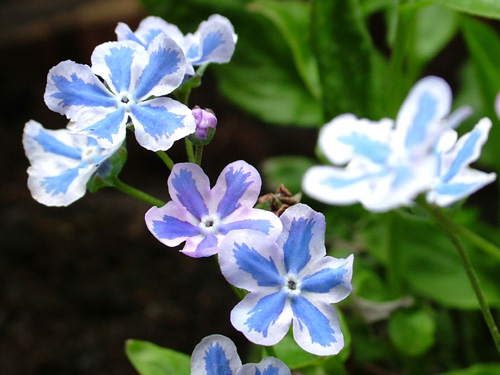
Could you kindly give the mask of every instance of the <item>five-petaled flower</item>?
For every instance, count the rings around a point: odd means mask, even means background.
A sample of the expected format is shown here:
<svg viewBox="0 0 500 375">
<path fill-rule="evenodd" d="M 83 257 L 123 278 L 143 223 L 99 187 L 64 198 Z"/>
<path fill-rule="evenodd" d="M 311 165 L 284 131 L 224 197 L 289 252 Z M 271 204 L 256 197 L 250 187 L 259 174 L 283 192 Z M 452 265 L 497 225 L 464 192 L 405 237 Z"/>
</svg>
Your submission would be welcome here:
<svg viewBox="0 0 500 375">
<path fill-rule="evenodd" d="M 454 157 L 460 158 L 469 151 L 468 147 L 457 155 L 457 150 L 441 155 L 437 150 L 438 139 L 456 125 L 461 115 L 453 115 L 447 118 L 450 112 L 452 99 L 451 89 L 445 81 L 437 77 L 430 76 L 421 80 L 413 87 L 398 113 L 395 123 L 389 119 L 383 119 L 377 122 L 357 118 L 351 114 L 346 114 L 336 117 L 322 129 L 319 139 L 319 145 L 324 154 L 333 164 L 346 165 L 345 167 L 317 166 L 308 170 L 303 179 L 303 189 L 309 195 L 325 203 L 343 205 L 359 202 L 366 208 L 372 211 L 385 211 L 405 205 L 411 205 L 418 194 L 435 189 L 428 197 L 436 203 L 445 205 L 464 197 L 492 180 L 481 174 L 469 173 L 469 169 L 460 168 L 460 177 L 456 176 L 458 164 L 465 165 L 478 158 L 479 147 L 474 148 L 474 156 L 468 156 L 466 162 L 457 159 L 453 168 L 444 175 L 441 174 Z M 446 183 L 451 182 L 452 174 L 460 181 L 475 187 L 471 189 L 452 189 L 449 185 L 445 190 L 439 181 Z M 485 138 L 485 126 L 481 124 L 481 141 L 476 145 L 483 145 Z M 449 197 L 435 199 L 435 192 Z M 472 146 L 469 141 L 467 147 Z"/>
<path fill-rule="evenodd" d="M 243 365 L 240 359 L 235 344 L 228 338 L 221 335 L 210 335 L 202 340 L 195 348 L 192 354 L 191 361 L 191 375 L 291 375 L 290 369 L 281 361 L 273 357 L 266 357 L 259 364 L 251 363 Z"/>
<path fill-rule="evenodd" d="M 326 225 L 324 216 L 303 204 L 297 204 L 287 209 L 280 217 L 283 224 L 283 230 L 277 240 L 273 241 L 258 233 L 254 234 L 244 231 L 233 231 L 223 240 L 220 247 L 219 258 L 222 273 L 232 285 L 250 291 L 231 313 L 231 321 L 234 327 L 240 331 L 251 341 L 257 344 L 270 346 L 277 343 L 284 337 L 293 321 L 293 334 L 298 345 L 308 352 L 319 355 L 335 355 L 343 348 L 344 342 L 336 309 L 330 304 L 339 302 L 348 296 L 352 289 L 351 283 L 353 259 L 352 255 L 345 259 L 337 259 L 326 255 L 324 237 Z"/>
<path fill-rule="evenodd" d="M 184 36 L 177 26 L 168 23 L 159 17 L 149 16 L 142 20 L 137 30 L 134 33 L 127 24 L 119 23 L 115 31 L 119 40 L 130 40 L 147 47 L 152 40 L 159 34 L 165 34 L 174 40 L 183 50 L 185 54 L 187 67 L 186 74 L 190 75 L 194 74 L 194 70 L 193 66 L 198 66 L 210 63 L 225 63 L 229 62 L 234 52 L 237 40 L 237 36 L 231 23 L 228 19 L 218 14 L 214 14 L 200 24 L 197 31 L 193 34 L 190 33 Z"/>
<path fill-rule="evenodd" d="M 233 230 L 240 229 L 246 229 L 253 233 L 259 232 L 271 238 L 276 238 L 281 231 L 282 226 L 278 217 L 270 212 L 253 208 L 257 201 L 261 186 L 261 178 L 256 169 L 244 161 L 237 161 L 226 166 L 220 175 L 214 187 L 210 189 L 209 179 L 198 165 L 190 163 L 183 163 L 175 164 L 168 179 L 169 194 L 172 200 L 162 207 L 153 207 L 146 214 L 145 218 L 147 226 L 154 236 L 161 242 L 170 247 L 176 246 L 185 241 L 185 247 L 181 250 L 184 254 L 194 257 L 210 256 L 218 252 L 218 247 L 221 239 Z"/>
<path fill-rule="evenodd" d="M 45 96 L 45 102 L 50 109 L 67 116 L 73 123 L 69 130 L 94 137 L 101 147 L 108 148 L 121 144 L 125 137 L 127 123 L 131 120 L 138 143 L 145 148 L 154 151 L 169 149 L 175 141 L 195 132 L 195 122 L 190 109 L 176 100 L 165 97 L 181 84 L 186 70 L 185 58 L 182 50 L 172 39 L 160 34 L 150 42 L 147 49 L 137 43 L 129 41 L 104 43 L 96 47 L 91 57 L 92 67 L 64 60 L 49 71 Z"/>
<path fill-rule="evenodd" d="M 107 161 L 119 148 L 121 144 L 109 149 L 104 149 L 98 146 L 94 139 L 83 135 L 73 134 L 66 129 L 48 130 L 37 122 L 31 120 L 25 124 L 23 136 L 23 146 L 31 165 L 28 169 L 28 186 L 34 199 L 47 206 L 67 206 L 83 196 L 86 191 L 87 182 L 96 173 L 106 174 L 110 168 Z"/>
</svg>

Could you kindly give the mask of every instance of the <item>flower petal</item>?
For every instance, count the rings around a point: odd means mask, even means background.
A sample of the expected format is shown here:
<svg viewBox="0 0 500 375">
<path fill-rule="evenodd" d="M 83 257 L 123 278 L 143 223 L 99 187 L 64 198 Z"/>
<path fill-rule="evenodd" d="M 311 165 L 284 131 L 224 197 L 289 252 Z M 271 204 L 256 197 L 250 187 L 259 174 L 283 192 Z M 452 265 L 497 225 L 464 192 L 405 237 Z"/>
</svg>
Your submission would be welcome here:
<svg viewBox="0 0 500 375">
<path fill-rule="evenodd" d="M 283 249 L 284 253 L 284 261 L 286 273 L 299 274 L 309 261 L 318 259 L 324 256 L 326 253 L 324 242 L 324 237 L 326 225 L 324 216 L 320 213 L 315 211 L 305 204 L 297 204 L 287 209 L 280 217 L 283 224 L 283 230 L 277 241 L 278 247 Z"/>
<path fill-rule="evenodd" d="M 291 375 L 290 369 L 280 360 L 276 358 L 270 357 L 265 357 L 260 363 L 256 364 L 252 363 L 244 364 L 238 372 L 238 375 Z"/>
<path fill-rule="evenodd" d="M 199 223 L 202 218 L 209 214 L 207 203 L 209 200 L 210 186 L 209 179 L 198 165 L 190 163 L 179 163 L 174 165 L 171 173 L 168 179 L 168 183 L 169 193 L 173 201 L 177 202 L 186 208 L 197 221 Z"/>
<path fill-rule="evenodd" d="M 44 96 L 45 104 L 52 110 L 64 115 L 70 119 L 74 120 L 83 111 L 91 111 L 99 107 L 111 108 L 116 105 L 116 99 L 113 95 L 98 79 L 87 65 L 78 64 L 72 61 L 64 61 L 50 69 L 47 80 L 47 84 Z"/>
<path fill-rule="evenodd" d="M 221 335 L 211 335 L 204 338 L 195 348 L 191 357 L 191 375 L 236 375 L 242 364 L 237 352 L 236 347 L 232 341 L 226 337 Z"/>
<path fill-rule="evenodd" d="M 310 263 L 304 270 L 305 277 L 301 278 L 301 291 L 304 296 L 312 301 L 316 299 L 330 303 L 337 303 L 346 298 L 351 293 L 352 289 L 351 278 L 352 280 L 353 255 L 345 259 L 338 259 L 328 256 L 324 257 L 320 262 L 314 263 Z"/>
<path fill-rule="evenodd" d="M 257 201 L 261 188 L 261 179 L 257 170 L 252 166 L 244 161 L 240 160 L 227 165 L 221 173 L 212 191 L 212 195 L 214 199 L 214 204 L 217 203 L 216 210 L 221 220 L 232 213 L 239 208 L 243 206 L 253 207 Z"/>
<path fill-rule="evenodd" d="M 344 344 L 343 335 L 340 328 L 340 323 L 335 308 L 329 304 L 323 303 L 315 305 L 302 296 L 293 296 L 291 302 L 291 308 L 294 314 L 293 321 L 293 331 L 294 339 L 300 347 L 310 353 L 323 356 L 336 354 L 343 348 Z"/>
<path fill-rule="evenodd" d="M 235 306 L 231 312 L 231 322 L 234 327 L 245 335 L 248 340 L 259 345 L 274 345 L 280 341 L 286 334 L 290 326 L 292 318 L 292 312 L 287 301 L 288 294 L 282 291 L 278 291 L 271 294 L 255 293 L 251 293 L 244 297 L 242 301 Z"/>
<path fill-rule="evenodd" d="M 186 208 L 177 202 L 171 201 L 161 208 L 153 207 L 146 213 L 145 218 L 146 224 L 151 233 L 162 243 L 170 247 L 177 246 L 188 238 L 199 237 L 198 242 L 202 240 L 201 231 L 196 222 Z"/>
<path fill-rule="evenodd" d="M 242 230 L 230 232 L 221 242 L 219 249 L 219 261 L 222 273 L 229 282 L 237 287 L 252 291 L 259 290 L 263 287 L 274 287 L 278 291 L 283 283 L 283 276 L 284 272 L 278 249 L 275 244 L 264 235 L 257 232 Z"/>
<path fill-rule="evenodd" d="M 335 164 L 344 164 L 350 161 L 354 157 L 360 157 L 376 164 L 385 164 L 391 154 L 391 149 L 388 143 L 389 141 L 393 125 L 393 121 L 388 119 L 384 119 L 379 122 L 374 122 L 364 119 L 359 119 L 351 114 L 345 114 L 337 117 L 323 127 L 320 133 L 318 143 L 326 157 Z"/>
<path fill-rule="evenodd" d="M 174 40 L 181 48 L 183 45 L 184 36 L 177 26 L 166 22 L 161 17 L 150 16 L 143 19 L 140 23 L 135 33 L 124 23 L 119 23 L 115 31 L 119 40 L 132 40 L 143 45 L 146 49 L 154 38 L 158 35 L 162 33 Z"/>
<path fill-rule="evenodd" d="M 246 207 L 241 207 L 228 216 L 227 216 L 219 226 L 218 229 L 220 233 L 225 235 L 232 230 L 245 229 L 258 231 L 264 234 L 272 240 L 276 239 L 282 230 L 282 224 L 279 218 L 273 213 L 268 211 Z"/>
<path fill-rule="evenodd" d="M 193 65 L 202 65 L 208 63 L 225 63 L 229 62 L 234 52 L 235 46 L 237 39 L 233 26 L 227 18 L 219 15 L 212 15 L 208 20 L 201 23 L 193 38 L 186 38 L 187 41 L 191 41 L 196 42 L 186 47 L 187 51 L 187 56 Z"/>
<path fill-rule="evenodd" d="M 218 244 L 218 238 L 212 232 L 208 232 L 204 237 L 199 243 L 194 250 L 192 246 L 185 246 L 181 252 L 189 256 L 197 258 L 202 257 L 207 257 L 215 254 L 219 251 Z"/>
<path fill-rule="evenodd" d="M 92 69 L 94 73 L 102 78 L 116 95 L 129 92 L 131 88 L 132 70 L 133 62 L 136 54 L 140 54 L 144 55 L 146 53 L 144 48 L 136 43 L 128 41 L 122 42 L 109 42 L 101 44 L 94 49 L 91 59 L 92 63 Z"/>
<path fill-rule="evenodd" d="M 474 129 L 460 138 L 453 149 L 448 153 L 442 155 L 443 165 L 442 170 L 443 174 L 441 178 L 445 183 L 451 180 L 472 162 L 476 161 L 479 157 L 484 144 L 488 138 L 488 134 L 492 124 L 488 118 L 483 118 L 474 128 Z"/>
<path fill-rule="evenodd" d="M 137 104 L 130 105 L 130 113 L 135 130 L 137 140 L 142 147 L 152 151 L 167 150 L 172 146 L 175 141 L 185 137 L 195 131 L 196 127 L 195 120 L 189 108 L 177 101 L 169 98 L 156 98 Z"/>
<path fill-rule="evenodd" d="M 440 126 L 439 124 L 449 113 L 451 108 L 452 96 L 451 90 L 449 86 L 443 79 L 433 76 L 429 76 L 420 80 L 411 90 L 400 109 L 396 121 L 396 128 L 398 140 L 394 144 L 399 144 L 407 150 L 417 147 L 428 147 L 432 145 L 436 137 L 441 131 L 444 124 Z"/>
<path fill-rule="evenodd" d="M 179 86 L 182 82 L 186 69 L 184 53 L 179 45 L 172 39 L 162 34 L 160 34 L 151 42 L 147 50 L 147 54 L 144 61 L 134 61 L 134 64 L 141 68 L 138 72 L 137 76 L 133 76 L 133 83 L 135 83 L 135 89 L 132 98 L 136 101 L 144 100 L 152 96 L 161 96 L 169 94 Z"/>
</svg>

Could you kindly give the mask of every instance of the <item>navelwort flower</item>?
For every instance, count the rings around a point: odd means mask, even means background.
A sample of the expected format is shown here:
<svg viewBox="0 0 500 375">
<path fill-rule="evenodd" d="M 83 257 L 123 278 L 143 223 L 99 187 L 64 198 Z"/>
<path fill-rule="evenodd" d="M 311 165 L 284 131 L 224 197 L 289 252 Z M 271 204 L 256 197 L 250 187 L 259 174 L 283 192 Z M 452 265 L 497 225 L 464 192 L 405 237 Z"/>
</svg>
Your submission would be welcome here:
<svg viewBox="0 0 500 375">
<path fill-rule="evenodd" d="M 191 361 L 191 375 L 291 375 L 289 368 L 281 361 L 273 357 L 264 358 L 259 364 L 251 363 L 243 365 L 238 355 L 236 347 L 230 339 L 221 335 L 210 335 L 202 340 L 195 348 L 192 354 Z"/>
<path fill-rule="evenodd" d="M 440 162 L 450 163 L 450 155 L 440 158 L 436 151 L 436 143 L 441 135 L 455 125 L 462 116 L 458 115 L 447 118 L 450 112 L 452 99 L 451 89 L 445 81 L 437 77 L 430 76 L 421 80 L 413 87 L 398 113 L 395 123 L 389 119 L 383 119 L 377 122 L 357 118 L 351 114 L 346 114 L 336 117 L 322 129 L 319 138 L 319 145 L 323 153 L 334 164 L 341 165 L 348 164 L 344 167 L 319 166 L 309 169 L 303 178 L 303 189 L 309 195 L 320 201 L 331 204 L 345 205 L 359 202 L 367 209 L 373 211 L 385 211 L 404 205 L 411 205 L 417 195 L 430 189 L 443 192 L 442 186 L 438 184 L 441 172 L 447 169 L 446 165 L 439 165 Z M 446 194 L 451 196 L 446 199 L 434 199 L 432 193 L 429 197 L 438 204 L 447 204 L 475 191 L 471 189 L 465 194 L 453 193 L 449 188 Z M 484 176 L 469 173 L 464 181 L 477 187 L 485 184 Z M 479 156 L 475 154 L 474 158 L 468 158 L 467 164 Z M 452 175 L 443 176 L 448 183 Z M 463 178 L 468 170 L 461 169 Z M 459 172 L 454 169 L 450 173 Z"/>
<path fill-rule="evenodd" d="M 163 35 L 159 35 L 151 41 L 147 49 L 137 43 L 129 41 L 105 43 L 96 47 L 91 57 L 92 67 L 69 61 L 61 62 L 49 71 L 46 90 L 44 98 L 48 107 L 52 110 L 65 115 L 74 123 L 69 130 L 94 137 L 102 148 L 110 148 L 122 143 L 126 135 L 126 126 L 130 117 L 138 143 L 145 148 L 154 151 L 170 149 L 174 141 L 195 132 L 195 122 L 190 109 L 179 102 L 163 96 L 169 94 L 181 84 L 185 73 L 186 65 L 183 51 L 173 40 Z"/>
<path fill-rule="evenodd" d="M 495 180 L 497 174 L 483 172 L 469 168 L 469 164 L 475 161 L 479 158 L 482 147 L 488 138 L 488 134 L 492 124 L 488 118 L 483 118 L 470 132 L 465 134 L 457 141 L 458 136 L 455 130 L 449 129 L 441 136 L 436 145 L 435 151 L 438 158 L 438 173 L 427 195 L 427 202 L 441 206 L 447 206 L 475 192 Z"/>
<path fill-rule="evenodd" d="M 170 247 L 176 246 L 185 241 L 185 247 L 181 250 L 184 254 L 194 257 L 210 256 L 218 252 L 218 247 L 221 239 L 233 230 L 240 229 L 247 229 L 254 233 L 259 232 L 274 239 L 279 235 L 282 226 L 278 217 L 270 212 L 253 208 L 258 198 L 261 187 L 261 178 L 256 169 L 244 161 L 237 161 L 226 166 L 220 175 L 214 187 L 210 190 L 210 183 L 208 177 L 198 165 L 190 163 L 183 163 L 175 164 L 168 179 L 168 189 L 172 200 L 162 207 L 153 207 L 146 213 L 145 218 L 148 229 L 161 242 Z"/>
<path fill-rule="evenodd" d="M 246 231 L 235 231 L 228 234 L 221 244 L 219 254 L 219 260 L 222 273 L 232 285 L 250 291 L 231 313 L 231 323 L 251 341 L 260 345 L 274 345 L 284 337 L 293 321 L 293 335 L 300 348 L 317 355 L 335 355 L 345 346 L 336 310 L 331 304 L 336 303 L 346 298 L 352 290 L 351 282 L 353 259 L 352 255 L 345 259 L 337 259 L 326 255 L 324 237 L 326 225 L 324 216 L 305 205 L 299 203 L 287 209 L 280 217 L 283 224 L 283 231 L 275 242 L 259 233 L 254 234 Z"/>
<path fill-rule="evenodd" d="M 147 17 L 141 21 L 137 30 L 134 33 L 127 24 L 119 23 L 115 31 L 119 40 L 131 40 L 147 47 L 152 40 L 158 35 L 163 33 L 177 42 L 182 48 L 186 56 L 187 68 L 186 73 L 191 75 L 195 73 L 193 67 L 210 63 L 225 63 L 229 62 L 234 52 L 237 36 L 231 23 L 228 19 L 218 14 L 214 14 L 200 24 L 197 31 L 193 34 L 189 33 L 185 37 L 176 25 L 170 24 L 158 17 L 151 16 Z"/>
<path fill-rule="evenodd" d="M 23 146 L 31 165 L 28 169 L 28 186 L 34 199 L 47 206 L 67 206 L 82 197 L 86 191 L 87 182 L 96 173 L 107 173 L 109 166 L 107 161 L 119 148 L 121 144 L 109 149 L 104 149 L 98 146 L 94 139 L 83 135 L 73 134 L 66 129 L 48 130 L 36 121 L 31 120 L 25 124 L 23 136 Z"/>
</svg>

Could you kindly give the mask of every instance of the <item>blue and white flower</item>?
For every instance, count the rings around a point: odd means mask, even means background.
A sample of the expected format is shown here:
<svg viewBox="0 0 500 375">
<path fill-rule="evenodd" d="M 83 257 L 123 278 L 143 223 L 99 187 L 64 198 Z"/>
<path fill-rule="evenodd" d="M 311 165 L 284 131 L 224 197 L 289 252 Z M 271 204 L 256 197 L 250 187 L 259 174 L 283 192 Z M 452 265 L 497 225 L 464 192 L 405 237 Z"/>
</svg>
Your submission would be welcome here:
<svg viewBox="0 0 500 375">
<path fill-rule="evenodd" d="M 47 206 L 67 206 L 82 197 L 86 191 L 87 182 L 96 173 L 108 171 L 107 161 L 119 148 L 121 144 L 109 149 L 104 149 L 98 146 L 94 139 L 83 135 L 73 134 L 66 129 L 48 130 L 36 121 L 31 120 L 25 124 L 23 136 L 23 146 L 31 165 L 28 169 L 28 186 L 34 199 Z"/>
<path fill-rule="evenodd" d="M 437 77 L 430 76 L 419 81 L 410 92 L 399 112 L 395 122 L 389 119 L 383 119 L 377 122 L 357 118 L 351 114 L 344 114 L 334 119 L 322 129 L 319 138 L 319 146 L 326 157 L 334 164 L 340 166 L 316 166 L 307 171 L 303 180 L 303 188 L 306 193 L 320 201 L 331 204 L 344 205 L 360 203 L 370 211 L 385 211 L 402 206 L 411 205 L 417 195 L 436 186 L 436 178 L 443 169 L 435 151 L 437 139 L 461 120 L 469 110 L 460 110 L 449 117 L 452 100 L 451 89 L 445 81 Z"/>
<path fill-rule="evenodd" d="M 259 364 L 251 363 L 243 365 L 237 352 L 236 345 L 228 338 L 221 335 L 210 335 L 202 340 L 195 348 L 192 354 L 191 361 L 191 375 L 291 375 L 290 369 L 281 361 L 273 357 L 266 357 Z"/>
<path fill-rule="evenodd" d="M 168 189 L 172 200 L 162 207 L 153 207 L 146 214 L 145 218 L 148 229 L 161 242 L 170 247 L 186 242 L 182 252 L 192 257 L 200 257 L 209 256 L 217 253 L 220 242 L 227 234 L 236 229 L 245 229 L 253 233 L 258 232 L 273 239 L 277 237 L 281 231 L 282 225 L 278 217 L 271 212 L 253 208 L 258 198 L 261 187 L 261 178 L 256 169 L 244 161 L 237 161 L 226 166 L 220 175 L 214 187 L 211 190 L 209 179 L 198 165 L 190 163 L 183 163 L 175 164 L 168 179 Z"/>
<path fill-rule="evenodd" d="M 427 194 L 427 202 L 441 206 L 448 206 L 457 201 L 470 195 L 496 179 L 496 173 L 487 173 L 469 168 L 469 164 L 475 161 L 479 158 L 482 148 L 488 137 L 488 134 L 492 124 L 488 118 L 482 118 L 473 130 L 458 139 L 456 131 L 452 129 L 447 130 L 440 138 L 436 144 L 436 152 L 438 159 L 438 172 L 433 184 Z"/>
<path fill-rule="evenodd" d="M 250 291 L 231 313 L 231 321 L 234 327 L 245 335 L 250 341 L 260 345 L 275 345 L 284 337 L 293 321 L 293 335 L 299 346 L 308 352 L 318 355 L 335 355 L 345 346 L 336 309 L 331 304 L 336 303 L 346 298 L 352 290 L 351 280 L 352 276 L 353 256 L 343 259 L 337 259 L 326 255 L 324 239 L 326 225 L 324 216 L 303 204 L 297 204 L 287 209 L 280 217 L 283 224 L 283 230 L 277 240 L 273 241 L 259 233 L 254 234 L 246 231 L 235 231 L 228 234 L 221 244 L 219 254 L 219 260 L 222 273 L 232 285 Z"/>
<path fill-rule="evenodd" d="M 197 31 L 193 34 L 190 33 L 184 36 L 177 26 L 168 23 L 159 17 L 149 16 L 142 20 L 137 30 L 133 32 L 128 25 L 120 22 L 115 30 L 119 41 L 126 40 L 130 40 L 139 43 L 147 48 L 150 42 L 159 34 L 164 34 L 168 36 L 181 46 L 186 56 L 186 61 L 188 66 L 186 73 L 191 75 L 195 73 L 193 66 L 198 66 L 210 63 L 225 63 L 229 62 L 234 52 L 237 36 L 231 23 L 228 19 L 218 14 L 214 14 L 200 24 Z"/>
<path fill-rule="evenodd" d="M 45 96 L 45 102 L 50 109 L 67 116 L 73 123 L 69 130 L 95 138 L 102 148 L 113 148 L 125 139 L 127 122 L 131 120 L 137 140 L 141 146 L 153 151 L 169 149 L 175 141 L 195 132 L 195 121 L 189 108 L 177 101 L 163 96 L 169 94 L 182 83 L 186 67 L 184 54 L 181 48 L 171 39 L 162 34 L 151 41 L 147 49 L 140 45 L 130 41 L 105 43 L 96 47 L 92 55 L 92 67 L 69 61 L 61 62 L 49 71 Z"/>
</svg>

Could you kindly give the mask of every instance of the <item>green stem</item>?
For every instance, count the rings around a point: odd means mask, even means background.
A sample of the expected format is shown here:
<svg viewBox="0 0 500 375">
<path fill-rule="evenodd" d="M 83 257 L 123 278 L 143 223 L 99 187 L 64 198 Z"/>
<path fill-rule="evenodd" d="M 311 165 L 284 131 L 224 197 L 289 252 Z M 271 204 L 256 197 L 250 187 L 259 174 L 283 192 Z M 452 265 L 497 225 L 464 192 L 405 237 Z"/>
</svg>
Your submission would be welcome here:
<svg viewBox="0 0 500 375">
<path fill-rule="evenodd" d="M 185 139 L 186 151 L 189 163 L 195 163 L 195 158 L 194 154 L 193 145 L 191 141 L 186 137 Z"/>
<path fill-rule="evenodd" d="M 201 164 L 203 153 L 203 147 L 205 146 L 196 146 L 195 149 L 195 163 L 200 166 L 201 166 Z"/>
<path fill-rule="evenodd" d="M 161 207 L 165 205 L 166 203 L 152 196 L 133 187 L 121 181 L 117 176 L 113 178 L 114 187 L 118 190 L 135 198 L 139 199 L 148 203 L 154 206 Z"/>
<path fill-rule="evenodd" d="M 450 222 L 450 226 L 453 226 L 454 230 L 463 238 L 469 241 L 469 242 L 498 260 L 500 260 L 500 248 L 475 233 L 467 228 L 461 226 L 461 225 L 457 224 L 450 220 L 446 216 L 446 219 Z"/>
<path fill-rule="evenodd" d="M 398 250 L 395 245 L 394 235 L 395 231 L 395 216 L 393 212 L 389 212 L 386 216 L 385 229 L 385 246 L 387 250 L 388 257 L 387 272 L 387 277 L 391 292 L 394 298 L 399 298 L 402 293 L 402 280 L 401 276 L 399 272 L 400 269 L 399 264 L 399 254 Z"/>
<path fill-rule="evenodd" d="M 170 170 L 172 170 L 174 163 L 172 159 L 167 155 L 165 151 L 156 151 L 157 154 L 163 161 Z"/>
<path fill-rule="evenodd" d="M 437 225 L 443 230 L 458 251 L 470 282 L 480 306 L 483 316 L 489 329 L 495 343 L 497 349 L 500 355 L 500 334 L 492 315 L 492 314 L 480 285 L 480 283 L 466 250 L 461 243 L 455 231 L 455 226 L 450 224 L 451 220 L 446 217 L 437 207 L 424 204 L 425 208 L 429 211 L 436 221 Z"/>
</svg>

